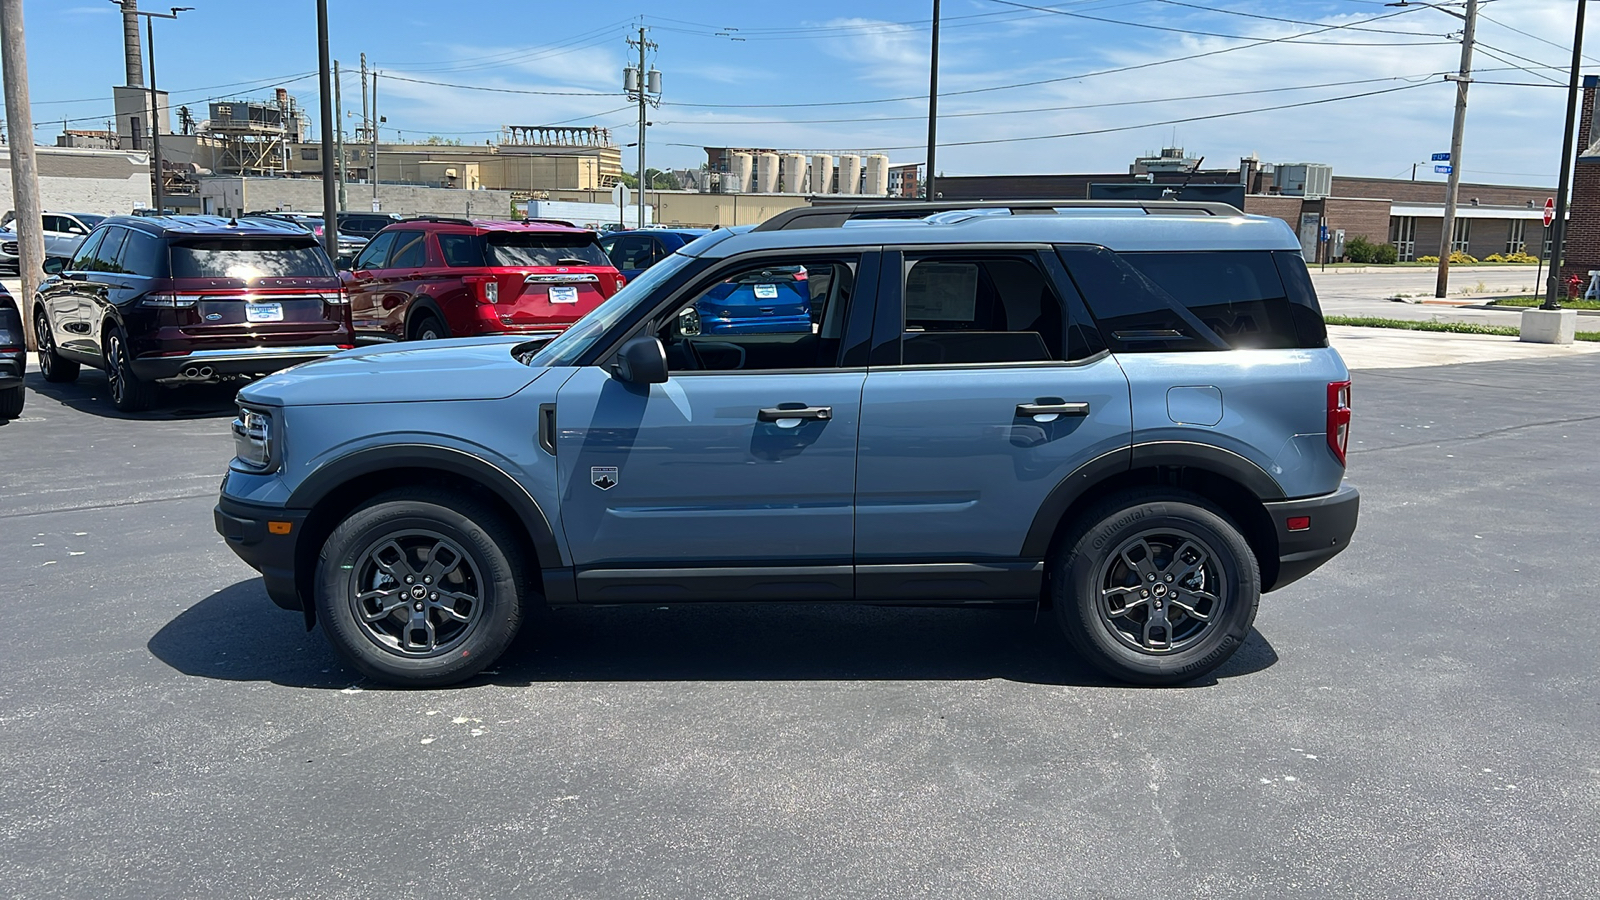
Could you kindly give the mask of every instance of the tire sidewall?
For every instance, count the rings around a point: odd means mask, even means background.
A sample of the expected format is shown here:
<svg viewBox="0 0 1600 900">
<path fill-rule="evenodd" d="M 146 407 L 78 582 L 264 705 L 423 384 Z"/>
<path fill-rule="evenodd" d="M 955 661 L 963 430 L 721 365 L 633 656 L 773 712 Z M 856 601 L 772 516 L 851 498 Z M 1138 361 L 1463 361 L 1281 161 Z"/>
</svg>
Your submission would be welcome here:
<svg viewBox="0 0 1600 900">
<path fill-rule="evenodd" d="M 497 521 L 484 521 L 437 503 L 415 500 L 390 500 L 371 504 L 350 515 L 327 539 L 317 564 L 315 597 L 318 616 L 338 652 L 365 675 L 390 684 L 409 687 L 441 686 L 469 678 L 496 660 L 513 640 L 522 620 L 516 562 L 492 537 Z M 398 655 L 373 641 L 357 622 L 350 603 L 358 564 L 365 551 L 386 535 L 415 528 L 431 529 L 455 542 L 471 559 L 483 581 L 483 612 L 460 643 L 443 655 L 421 658 Z"/>
<path fill-rule="evenodd" d="M 1143 684 L 1178 684 L 1198 678 L 1225 662 L 1245 642 L 1253 625 L 1260 594 L 1258 564 L 1248 544 L 1233 525 L 1216 512 L 1191 503 L 1168 500 L 1143 500 L 1100 515 L 1062 560 L 1059 582 L 1068 595 L 1054 597 L 1062 625 L 1099 668 L 1118 678 Z M 1135 533 L 1168 527 L 1190 531 L 1210 545 L 1229 587 L 1222 616 L 1197 645 L 1165 655 L 1144 654 L 1129 647 L 1112 634 L 1098 611 L 1101 570 L 1111 553 Z"/>
</svg>

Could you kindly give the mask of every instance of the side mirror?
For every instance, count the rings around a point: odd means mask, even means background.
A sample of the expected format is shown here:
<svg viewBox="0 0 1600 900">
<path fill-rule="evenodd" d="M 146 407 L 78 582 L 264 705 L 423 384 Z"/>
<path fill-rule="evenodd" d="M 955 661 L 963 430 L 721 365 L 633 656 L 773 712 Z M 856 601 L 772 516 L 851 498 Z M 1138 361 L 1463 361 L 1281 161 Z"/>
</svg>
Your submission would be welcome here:
<svg viewBox="0 0 1600 900">
<path fill-rule="evenodd" d="M 636 384 L 664 383 L 668 381 L 668 371 L 665 350 L 660 340 L 652 335 L 634 337 L 622 347 L 618 355 L 616 374 L 621 380 Z"/>
<path fill-rule="evenodd" d="M 59 275 L 65 270 L 70 262 L 66 257 L 50 256 L 45 259 L 41 267 L 45 273 L 51 275 Z"/>
</svg>

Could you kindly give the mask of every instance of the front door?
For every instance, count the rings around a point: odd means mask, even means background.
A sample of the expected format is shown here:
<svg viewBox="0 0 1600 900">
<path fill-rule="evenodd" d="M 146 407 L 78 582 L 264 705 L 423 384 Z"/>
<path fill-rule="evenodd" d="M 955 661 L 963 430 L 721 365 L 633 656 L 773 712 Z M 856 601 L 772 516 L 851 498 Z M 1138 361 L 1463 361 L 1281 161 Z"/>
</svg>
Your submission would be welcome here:
<svg viewBox="0 0 1600 900">
<path fill-rule="evenodd" d="M 357 256 L 350 271 L 341 273 L 351 310 L 353 329 L 358 338 L 367 340 L 384 338 L 381 300 L 381 286 L 378 281 L 381 270 L 385 267 L 389 252 L 395 240 L 395 231 L 380 233 L 370 241 Z"/>
<path fill-rule="evenodd" d="M 1128 446 L 1131 434 L 1129 383 L 1115 359 L 1083 327 L 1081 307 L 1058 262 L 1030 248 L 1009 252 L 907 251 L 901 261 L 886 253 L 885 268 L 901 275 L 884 279 L 885 290 L 899 289 L 901 298 L 884 297 L 878 324 L 899 332 L 899 352 L 870 370 L 863 393 L 857 501 L 857 589 L 862 599 L 1023 599 L 1037 595 L 1041 566 L 1023 548 L 1036 514 L 1049 494 L 1080 465 Z"/>
<path fill-rule="evenodd" d="M 669 382 L 646 386 L 623 382 L 601 365 L 581 369 L 561 387 L 555 412 L 562 524 L 577 573 L 579 599 L 591 602 L 739 599 L 754 591 L 769 599 L 849 600 L 853 593 L 852 568 L 856 450 L 864 369 L 839 366 L 845 320 L 855 303 L 871 304 L 871 289 L 855 297 L 863 254 L 851 252 L 725 267 L 657 313 L 648 330 L 664 339 L 671 372 Z M 809 270 L 818 325 L 807 333 L 704 336 L 681 314 L 703 294 L 773 265 L 805 265 Z"/>
</svg>

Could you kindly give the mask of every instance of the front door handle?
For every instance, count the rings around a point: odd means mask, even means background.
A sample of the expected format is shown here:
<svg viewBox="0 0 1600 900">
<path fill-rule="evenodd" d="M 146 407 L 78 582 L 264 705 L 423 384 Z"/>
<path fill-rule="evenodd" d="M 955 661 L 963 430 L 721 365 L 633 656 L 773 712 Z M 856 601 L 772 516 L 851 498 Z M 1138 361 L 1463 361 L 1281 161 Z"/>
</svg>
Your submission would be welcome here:
<svg viewBox="0 0 1600 900">
<path fill-rule="evenodd" d="M 1049 422 L 1060 416 L 1086 417 L 1090 411 L 1090 404 L 1086 402 L 1070 402 L 1058 400 L 1054 398 L 1040 398 L 1038 402 L 1017 404 L 1015 413 L 1017 417 L 1030 417 L 1042 422 Z"/>
<path fill-rule="evenodd" d="M 832 407 L 824 406 L 822 407 L 787 407 L 765 408 L 760 409 L 758 413 L 758 421 L 765 422 L 777 422 L 783 427 L 786 421 L 794 423 L 785 427 L 793 427 L 803 420 L 828 420 L 832 418 Z"/>
</svg>

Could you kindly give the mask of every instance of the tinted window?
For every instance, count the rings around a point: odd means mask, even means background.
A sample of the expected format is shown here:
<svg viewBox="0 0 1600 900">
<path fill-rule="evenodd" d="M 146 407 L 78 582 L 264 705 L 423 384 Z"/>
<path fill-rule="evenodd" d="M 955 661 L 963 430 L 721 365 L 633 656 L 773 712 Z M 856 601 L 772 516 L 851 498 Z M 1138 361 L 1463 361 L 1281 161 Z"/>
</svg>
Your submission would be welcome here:
<svg viewBox="0 0 1600 900">
<path fill-rule="evenodd" d="M 1102 247 L 1072 246 L 1058 248 L 1058 253 L 1114 352 L 1226 349 L 1227 345 L 1184 306 L 1120 256 Z"/>
<path fill-rule="evenodd" d="M 335 271 L 326 254 L 314 240 L 290 238 L 189 238 L 171 246 L 171 269 L 173 277 L 221 277 L 239 279 L 270 277 L 325 277 L 335 275 Z"/>
<path fill-rule="evenodd" d="M 611 245 L 605 249 L 612 264 L 619 269 L 628 270 L 648 268 L 660 258 L 656 241 L 648 237 L 637 235 L 627 235 L 612 239 Z"/>
<path fill-rule="evenodd" d="M 51 215 L 45 215 L 42 220 L 43 224 L 43 230 L 58 233 L 66 231 L 65 224 L 59 216 Z"/>
<path fill-rule="evenodd" d="M 387 268 L 417 268 L 427 265 L 426 232 L 407 231 L 397 232 L 396 245 Z"/>
<path fill-rule="evenodd" d="M 96 253 L 106 234 L 111 229 L 104 229 L 92 234 L 79 249 L 71 264 L 67 268 L 76 271 L 89 271 L 90 261 L 94 259 Z"/>
<path fill-rule="evenodd" d="M 376 269 L 383 268 L 390 248 L 396 237 L 396 232 L 385 232 L 374 237 L 365 247 L 358 256 L 354 264 L 354 269 Z"/>
<path fill-rule="evenodd" d="M 87 214 L 81 214 L 76 217 L 87 229 L 92 229 L 96 227 L 106 219 L 106 216 Z"/>
<path fill-rule="evenodd" d="M 439 233 L 437 236 L 446 265 L 454 267 L 482 267 L 486 265 L 485 261 L 483 241 L 479 236 L 473 234 L 457 233 Z"/>
<path fill-rule="evenodd" d="M 1327 337 L 1324 319 L 1304 259 L 1297 251 L 1277 251 L 1272 254 L 1290 302 L 1290 310 L 1302 347 L 1327 347 Z"/>
<path fill-rule="evenodd" d="M 88 270 L 114 273 L 122 271 L 118 264 L 118 255 L 128 231 L 119 227 L 105 228 L 106 236 L 84 268 Z"/>
<path fill-rule="evenodd" d="M 160 239 L 140 231 L 130 229 L 121 252 L 120 267 L 124 272 L 142 276 L 160 277 L 165 275 L 165 246 Z"/>
<path fill-rule="evenodd" d="M 941 364 L 1025 362 L 1064 360 L 1065 318 L 1063 308 L 1041 269 L 1030 260 L 1015 258 L 978 259 L 940 256 L 908 260 L 904 286 L 904 333 L 902 337 L 903 364 Z"/>
<path fill-rule="evenodd" d="M 593 266 L 610 266 L 611 263 L 590 233 L 490 232 L 486 237 L 486 258 L 489 265 L 521 267 L 570 265 Z"/>
<path fill-rule="evenodd" d="M 1290 314 L 1286 292 L 1271 252 L 1233 251 L 1225 252 L 1172 252 L 1126 253 L 1121 256 L 1189 310 L 1232 348 L 1289 348 L 1299 346 L 1299 335 Z"/>
</svg>

